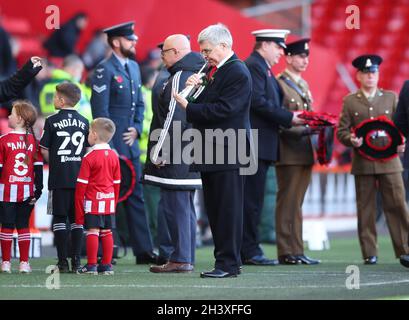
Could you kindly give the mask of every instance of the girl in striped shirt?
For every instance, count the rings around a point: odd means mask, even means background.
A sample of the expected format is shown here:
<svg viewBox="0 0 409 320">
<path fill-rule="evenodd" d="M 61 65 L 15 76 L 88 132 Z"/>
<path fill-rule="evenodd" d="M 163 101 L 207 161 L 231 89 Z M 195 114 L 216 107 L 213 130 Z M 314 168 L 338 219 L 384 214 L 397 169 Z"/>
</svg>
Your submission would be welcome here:
<svg viewBox="0 0 409 320">
<path fill-rule="evenodd" d="M 28 273 L 32 271 L 28 261 L 29 254 L 30 240 L 29 219 L 35 203 L 41 195 L 43 186 L 43 161 L 33 131 L 33 126 L 37 118 L 37 113 L 35 108 L 31 103 L 24 101 L 17 101 L 13 103 L 12 113 L 9 115 L 8 123 L 12 131 L 0 137 L 0 223 L 2 224 L 0 234 L 2 257 L 1 271 L 7 273 L 11 273 L 11 248 L 14 229 L 17 229 L 20 258 L 19 273 Z"/>
</svg>

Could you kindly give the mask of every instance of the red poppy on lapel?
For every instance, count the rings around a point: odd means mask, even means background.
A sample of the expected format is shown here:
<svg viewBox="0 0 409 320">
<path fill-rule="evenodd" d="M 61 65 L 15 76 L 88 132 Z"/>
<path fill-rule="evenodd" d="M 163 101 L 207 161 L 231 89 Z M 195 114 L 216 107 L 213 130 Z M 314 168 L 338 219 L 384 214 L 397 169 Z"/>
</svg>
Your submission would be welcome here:
<svg viewBox="0 0 409 320">
<path fill-rule="evenodd" d="M 114 77 L 114 78 L 118 83 L 122 83 L 123 82 L 123 78 L 119 75 L 117 76 Z"/>
</svg>

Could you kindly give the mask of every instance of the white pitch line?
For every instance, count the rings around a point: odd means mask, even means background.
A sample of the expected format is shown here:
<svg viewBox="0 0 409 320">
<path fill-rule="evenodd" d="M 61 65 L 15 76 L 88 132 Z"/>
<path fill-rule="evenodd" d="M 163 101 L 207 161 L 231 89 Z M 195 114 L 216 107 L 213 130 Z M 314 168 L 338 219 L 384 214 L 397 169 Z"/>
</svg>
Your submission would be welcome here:
<svg viewBox="0 0 409 320">
<path fill-rule="evenodd" d="M 270 270 L 262 270 L 250 272 L 247 270 L 243 270 L 241 277 L 252 276 L 257 276 L 261 274 L 272 276 L 286 276 L 290 275 L 301 276 L 305 275 L 310 276 L 320 276 L 318 277 L 327 276 L 345 276 L 345 271 L 334 271 L 330 272 L 326 271 L 302 270 L 288 270 L 290 271 L 281 270 L 277 271 L 277 270 L 272 269 Z M 366 277 L 383 277 L 389 274 L 398 274 L 398 271 L 385 271 L 377 270 L 376 272 L 366 269 L 362 270 L 362 274 Z M 131 273 L 140 274 L 149 274 L 155 276 L 147 269 L 145 270 L 129 269 L 127 270 L 122 270 L 115 273 L 116 276 L 120 276 L 126 274 L 133 274 Z M 35 275 L 47 275 L 43 269 L 33 269 Z M 61 274 L 62 277 L 69 276 L 77 276 L 76 274 L 70 273 L 65 274 Z M 185 275 L 194 275 L 199 273 L 199 270 L 194 273 L 190 273 Z M 404 269 L 400 272 L 407 274 L 407 273 Z M 256 270 L 253 267 L 252 270 Z M 172 275 L 170 272 L 168 275 Z M 180 274 L 177 276 L 181 276 Z M 17 272 L 14 273 L 17 274 Z"/>
<path fill-rule="evenodd" d="M 290 286 L 228 286 L 224 285 L 220 286 L 214 285 L 155 285 L 129 284 L 124 285 L 116 284 L 105 284 L 83 285 L 78 284 L 76 285 L 61 285 L 61 288 L 142 288 L 185 288 L 208 289 L 256 289 L 260 290 L 265 289 L 309 289 L 332 288 L 345 288 L 345 285 L 312 285 Z M 409 280 L 400 280 L 398 281 L 391 281 L 375 282 L 361 283 L 360 286 L 363 287 L 403 284 L 409 283 Z M 0 285 L 0 288 L 46 288 L 46 285 L 27 285 L 22 284 L 18 285 Z"/>
</svg>

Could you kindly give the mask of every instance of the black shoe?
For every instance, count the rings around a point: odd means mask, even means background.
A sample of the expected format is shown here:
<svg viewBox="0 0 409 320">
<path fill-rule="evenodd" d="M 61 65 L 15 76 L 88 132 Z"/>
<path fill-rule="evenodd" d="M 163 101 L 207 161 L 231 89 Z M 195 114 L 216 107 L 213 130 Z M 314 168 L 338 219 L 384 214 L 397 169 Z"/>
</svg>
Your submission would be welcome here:
<svg viewBox="0 0 409 320">
<path fill-rule="evenodd" d="M 368 265 L 372 265 L 376 264 L 378 259 L 377 260 L 377 256 L 370 256 L 364 259 L 364 264 Z"/>
<path fill-rule="evenodd" d="M 169 261 L 169 259 L 162 256 L 158 256 L 157 259 L 157 260 L 156 264 L 159 265 L 163 265 L 168 263 Z"/>
<path fill-rule="evenodd" d="M 302 264 L 311 265 L 315 265 L 321 263 L 321 261 L 319 260 L 310 258 L 304 255 L 296 255 L 296 257 Z"/>
<path fill-rule="evenodd" d="M 297 259 L 298 258 L 292 255 L 282 255 L 278 257 L 278 260 L 280 264 L 291 265 L 296 265 L 301 263 L 301 261 Z"/>
<path fill-rule="evenodd" d="M 80 256 L 73 256 L 71 259 L 71 272 L 73 273 L 77 273 L 78 270 L 81 269 L 81 265 Z"/>
<path fill-rule="evenodd" d="M 244 261 L 244 265 L 248 265 L 267 266 L 272 266 L 277 265 L 279 264 L 278 260 L 274 259 L 269 259 L 267 258 L 263 255 L 259 255 L 257 256 L 253 256 L 252 258 L 245 260 Z"/>
<path fill-rule="evenodd" d="M 59 273 L 69 273 L 70 271 L 68 261 L 67 259 L 62 259 L 64 260 L 59 260 L 56 266 L 58 269 Z"/>
<path fill-rule="evenodd" d="M 237 277 L 237 275 L 236 273 L 232 273 L 226 272 L 220 269 L 213 269 L 212 271 L 206 272 L 202 272 L 200 275 L 201 278 L 222 278 Z"/>
<path fill-rule="evenodd" d="M 152 252 L 150 253 L 146 253 L 137 255 L 136 258 L 136 264 L 157 264 L 158 260 L 158 255 Z"/>
<path fill-rule="evenodd" d="M 409 268 L 409 255 L 401 255 L 400 258 L 400 264 L 407 268 Z"/>
</svg>

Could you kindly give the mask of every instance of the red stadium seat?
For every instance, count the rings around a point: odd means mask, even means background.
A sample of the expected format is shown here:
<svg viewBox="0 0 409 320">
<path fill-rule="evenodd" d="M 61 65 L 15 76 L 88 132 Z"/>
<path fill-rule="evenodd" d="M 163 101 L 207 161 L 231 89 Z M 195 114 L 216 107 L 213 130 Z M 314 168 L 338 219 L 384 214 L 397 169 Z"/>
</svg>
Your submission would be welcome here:
<svg viewBox="0 0 409 320">
<path fill-rule="evenodd" d="M 409 79 L 409 38 L 406 33 L 409 28 L 409 0 L 386 1 L 382 0 L 361 0 L 351 1 L 347 0 L 335 1 L 317 0 L 312 3 L 312 17 L 320 20 L 313 22 L 312 37 L 322 45 L 335 49 L 338 53 L 352 78 L 355 79 L 355 70 L 351 65 L 351 61 L 360 54 L 373 53 L 381 55 L 384 61 L 381 67 L 381 74 L 380 85 L 384 88 L 399 91 L 405 79 Z M 342 104 L 342 96 L 349 92 L 341 82 L 336 80 L 327 99 L 327 107 L 340 109 Z M 359 30 L 346 30 L 345 25 L 345 20 L 347 16 L 345 12 L 346 7 L 351 4 L 356 5 L 360 8 L 361 25 Z"/>
</svg>

